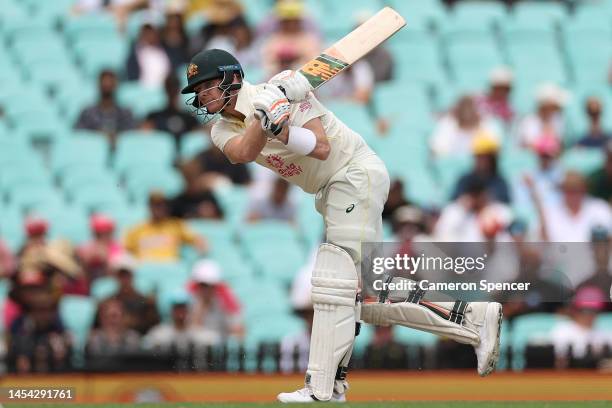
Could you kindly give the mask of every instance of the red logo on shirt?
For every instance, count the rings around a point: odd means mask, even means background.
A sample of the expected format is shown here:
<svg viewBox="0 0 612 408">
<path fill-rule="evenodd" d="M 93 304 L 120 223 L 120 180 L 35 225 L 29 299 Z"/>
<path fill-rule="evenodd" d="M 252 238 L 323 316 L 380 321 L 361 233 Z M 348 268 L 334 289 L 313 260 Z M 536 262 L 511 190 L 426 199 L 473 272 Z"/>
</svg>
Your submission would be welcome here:
<svg viewBox="0 0 612 408">
<path fill-rule="evenodd" d="M 285 161 L 278 155 L 274 154 L 266 156 L 266 162 L 272 167 L 277 170 L 280 175 L 284 177 L 290 177 L 295 176 L 301 174 L 303 170 L 302 167 L 293 163 L 285 164 Z"/>
<path fill-rule="evenodd" d="M 303 101 L 299 106 L 299 111 L 303 113 L 304 112 L 308 110 L 312 107 L 312 104 L 308 101 Z"/>
</svg>

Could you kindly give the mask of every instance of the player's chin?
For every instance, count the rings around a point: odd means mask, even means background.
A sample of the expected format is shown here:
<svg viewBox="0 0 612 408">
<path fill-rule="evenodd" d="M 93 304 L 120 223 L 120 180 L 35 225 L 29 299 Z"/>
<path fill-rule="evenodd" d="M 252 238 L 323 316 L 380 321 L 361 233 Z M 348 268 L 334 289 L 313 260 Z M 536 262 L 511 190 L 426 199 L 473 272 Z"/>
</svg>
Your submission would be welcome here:
<svg viewBox="0 0 612 408">
<path fill-rule="evenodd" d="M 219 113 L 219 111 L 223 108 L 223 104 L 222 101 L 213 101 L 205 105 L 208 113 L 213 114 Z"/>
</svg>

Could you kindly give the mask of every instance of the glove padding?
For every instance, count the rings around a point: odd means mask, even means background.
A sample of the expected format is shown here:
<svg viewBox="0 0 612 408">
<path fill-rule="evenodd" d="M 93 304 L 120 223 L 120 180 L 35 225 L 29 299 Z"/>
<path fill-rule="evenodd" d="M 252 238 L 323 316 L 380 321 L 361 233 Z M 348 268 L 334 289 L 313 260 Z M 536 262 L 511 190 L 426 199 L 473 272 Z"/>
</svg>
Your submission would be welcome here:
<svg viewBox="0 0 612 408">
<path fill-rule="evenodd" d="M 253 105 L 255 109 L 255 113 L 261 122 L 262 129 L 271 132 L 274 136 L 278 135 L 289 120 L 291 106 L 286 96 L 277 86 L 265 85 L 264 89 L 257 95 L 253 99 Z"/>
<path fill-rule="evenodd" d="M 274 76 L 270 79 L 268 83 L 282 88 L 290 102 L 300 102 L 308 97 L 309 92 L 313 91 L 313 88 L 304 75 L 300 71 L 286 70 Z"/>
</svg>

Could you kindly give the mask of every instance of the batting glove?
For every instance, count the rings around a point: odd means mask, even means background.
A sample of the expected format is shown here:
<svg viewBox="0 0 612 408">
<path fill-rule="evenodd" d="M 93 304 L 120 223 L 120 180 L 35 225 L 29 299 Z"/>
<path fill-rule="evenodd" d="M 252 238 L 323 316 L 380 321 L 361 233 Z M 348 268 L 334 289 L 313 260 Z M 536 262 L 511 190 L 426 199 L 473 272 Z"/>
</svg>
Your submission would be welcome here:
<svg viewBox="0 0 612 408">
<path fill-rule="evenodd" d="M 261 121 L 262 129 L 270 132 L 276 136 L 280 133 L 283 127 L 289 120 L 291 106 L 287 98 L 281 90 L 275 86 L 266 86 L 261 92 L 253 98 L 253 105 L 256 111 L 256 114 Z"/>
<path fill-rule="evenodd" d="M 290 102 L 300 102 L 307 98 L 309 93 L 313 90 L 313 88 L 304 75 L 298 71 L 289 70 L 285 70 L 271 78 L 268 83 L 282 88 Z"/>
</svg>

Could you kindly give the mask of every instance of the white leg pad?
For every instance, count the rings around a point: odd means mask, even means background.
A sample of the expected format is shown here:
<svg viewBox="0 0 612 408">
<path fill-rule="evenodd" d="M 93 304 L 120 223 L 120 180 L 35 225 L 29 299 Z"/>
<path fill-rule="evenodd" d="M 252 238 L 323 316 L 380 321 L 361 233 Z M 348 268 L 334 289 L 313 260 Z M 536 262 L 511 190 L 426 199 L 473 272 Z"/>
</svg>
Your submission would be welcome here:
<svg viewBox="0 0 612 408">
<path fill-rule="evenodd" d="M 389 325 L 398 324 L 403 326 L 428 332 L 440 336 L 447 337 L 458 342 L 466 344 L 475 345 L 479 344 L 479 336 L 477 330 L 469 328 L 464 325 L 455 323 L 441 317 L 429 309 L 421 305 L 408 302 L 382 304 L 384 303 L 363 304 L 361 308 L 361 317 L 364 322 L 375 325 L 381 325 L 385 326 Z"/>
<path fill-rule="evenodd" d="M 314 310 L 314 318 L 311 339 L 308 369 L 306 376 L 306 383 L 317 400 L 327 401 L 331 399 L 335 380 L 336 372 L 341 361 L 350 350 L 353 344 L 355 335 L 356 311 L 356 299 L 358 287 L 358 275 L 352 259 L 348 253 L 340 247 L 330 244 L 322 244 L 319 249 L 312 277 L 312 299 Z"/>
</svg>

